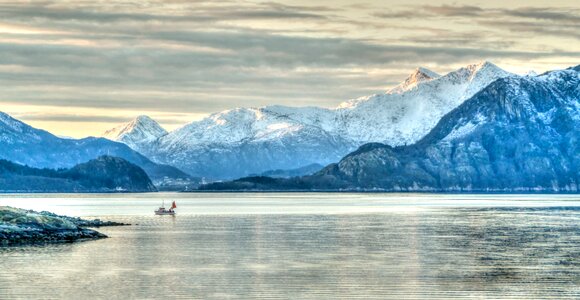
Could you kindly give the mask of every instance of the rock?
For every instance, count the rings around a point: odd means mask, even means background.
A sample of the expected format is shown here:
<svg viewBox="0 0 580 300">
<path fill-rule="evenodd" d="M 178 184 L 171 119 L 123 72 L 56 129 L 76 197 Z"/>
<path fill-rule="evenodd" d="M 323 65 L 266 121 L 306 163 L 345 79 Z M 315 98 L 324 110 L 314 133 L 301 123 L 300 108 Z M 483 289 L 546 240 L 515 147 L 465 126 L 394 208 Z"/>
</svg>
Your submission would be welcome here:
<svg viewBox="0 0 580 300">
<path fill-rule="evenodd" d="M 130 225 L 109 221 L 103 221 L 99 219 L 91 220 L 86 220 L 76 217 L 61 216 L 50 212 L 38 212 L 30 210 L 25 210 L 9 207 L 0 207 L 0 245 L 4 246 L 55 243 L 68 243 L 77 241 L 107 238 L 107 236 L 94 230 L 84 227 L 119 226 Z"/>
</svg>

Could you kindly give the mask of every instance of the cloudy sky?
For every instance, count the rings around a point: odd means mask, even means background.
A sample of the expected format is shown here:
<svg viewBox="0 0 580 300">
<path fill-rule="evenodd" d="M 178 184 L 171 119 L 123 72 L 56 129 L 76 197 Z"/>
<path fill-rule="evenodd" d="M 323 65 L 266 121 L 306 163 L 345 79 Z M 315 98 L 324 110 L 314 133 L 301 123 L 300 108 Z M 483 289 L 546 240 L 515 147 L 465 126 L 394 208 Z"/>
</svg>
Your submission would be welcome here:
<svg viewBox="0 0 580 300">
<path fill-rule="evenodd" d="M 404 79 L 414 69 L 421 65 L 443 74 L 470 63 L 488 60 L 509 71 L 520 73 L 569 67 L 580 63 L 580 4 L 579 0 L 473 1 L 350 1 L 346 0 L 220 1 L 189 0 L 75 1 L 0 1 L 0 110 L 53 133 L 78 137 L 96 134 L 140 114 L 148 114 L 170 129 L 217 111 L 240 106 L 251 107 L 278 104 L 297 106 L 311 105 L 333 107 L 343 100 L 380 92 Z"/>
</svg>

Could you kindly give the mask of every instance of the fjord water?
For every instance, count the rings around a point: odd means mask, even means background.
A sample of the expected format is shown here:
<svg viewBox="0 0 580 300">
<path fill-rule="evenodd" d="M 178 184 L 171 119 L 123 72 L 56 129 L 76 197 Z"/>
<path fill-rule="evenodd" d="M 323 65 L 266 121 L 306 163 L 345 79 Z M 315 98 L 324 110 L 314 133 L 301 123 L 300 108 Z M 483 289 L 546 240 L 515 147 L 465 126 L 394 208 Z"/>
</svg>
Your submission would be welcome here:
<svg viewBox="0 0 580 300">
<path fill-rule="evenodd" d="M 200 298 L 204 299 L 255 298 L 331 299 L 342 298 L 426 298 L 580 298 L 580 195 L 442 195 L 420 194 L 268 194 L 210 194 L 0 195 L 0 204 L 77 216 L 92 217 L 135 224 L 127 227 L 106 227 L 97 229 L 111 237 L 103 240 L 58 245 L 0 248 L 0 298 L 69 298 L 73 299 L 94 298 L 116 299 Z M 154 216 L 153 211 L 164 199 L 167 207 L 174 199 L 178 206 L 178 216 Z"/>
</svg>

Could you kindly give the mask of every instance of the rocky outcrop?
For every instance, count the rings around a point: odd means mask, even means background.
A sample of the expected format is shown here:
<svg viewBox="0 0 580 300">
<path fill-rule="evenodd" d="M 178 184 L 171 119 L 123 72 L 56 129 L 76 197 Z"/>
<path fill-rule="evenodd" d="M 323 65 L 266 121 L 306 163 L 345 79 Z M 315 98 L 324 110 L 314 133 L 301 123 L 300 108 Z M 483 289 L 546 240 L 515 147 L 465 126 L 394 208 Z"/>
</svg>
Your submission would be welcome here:
<svg viewBox="0 0 580 300">
<path fill-rule="evenodd" d="M 98 220 L 86 220 L 77 218 L 62 216 L 47 212 L 40 212 L 0 206 L 0 246 L 7 246 L 37 244 L 58 243 L 68 243 L 78 241 L 106 238 L 107 236 L 94 230 L 85 227 L 116 226 L 129 225 L 109 221 L 105 222 Z"/>
</svg>

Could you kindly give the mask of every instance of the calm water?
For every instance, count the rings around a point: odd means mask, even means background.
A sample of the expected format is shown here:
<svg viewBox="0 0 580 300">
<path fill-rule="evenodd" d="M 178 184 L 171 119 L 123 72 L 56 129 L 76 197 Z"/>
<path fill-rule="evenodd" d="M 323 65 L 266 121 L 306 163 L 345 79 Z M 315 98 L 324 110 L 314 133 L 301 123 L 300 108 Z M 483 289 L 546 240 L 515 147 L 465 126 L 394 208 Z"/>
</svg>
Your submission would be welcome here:
<svg viewBox="0 0 580 300">
<path fill-rule="evenodd" d="M 0 248 L 0 299 L 21 298 L 127 299 L 192 298 L 212 299 L 255 298 L 331 299 L 342 298 L 426 298 L 580 298 L 580 195 L 485 195 L 315 194 L 142 194 L 137 195 L 0 195 L 0 204 L 80 216 L 87 216 L 137 224 L 133 226 L 100 228 L 110 239 L 72 244 L 35 247 Z M 152 215 L 162 199 L 178 201 L 177 217 Z"/>
</svg>

